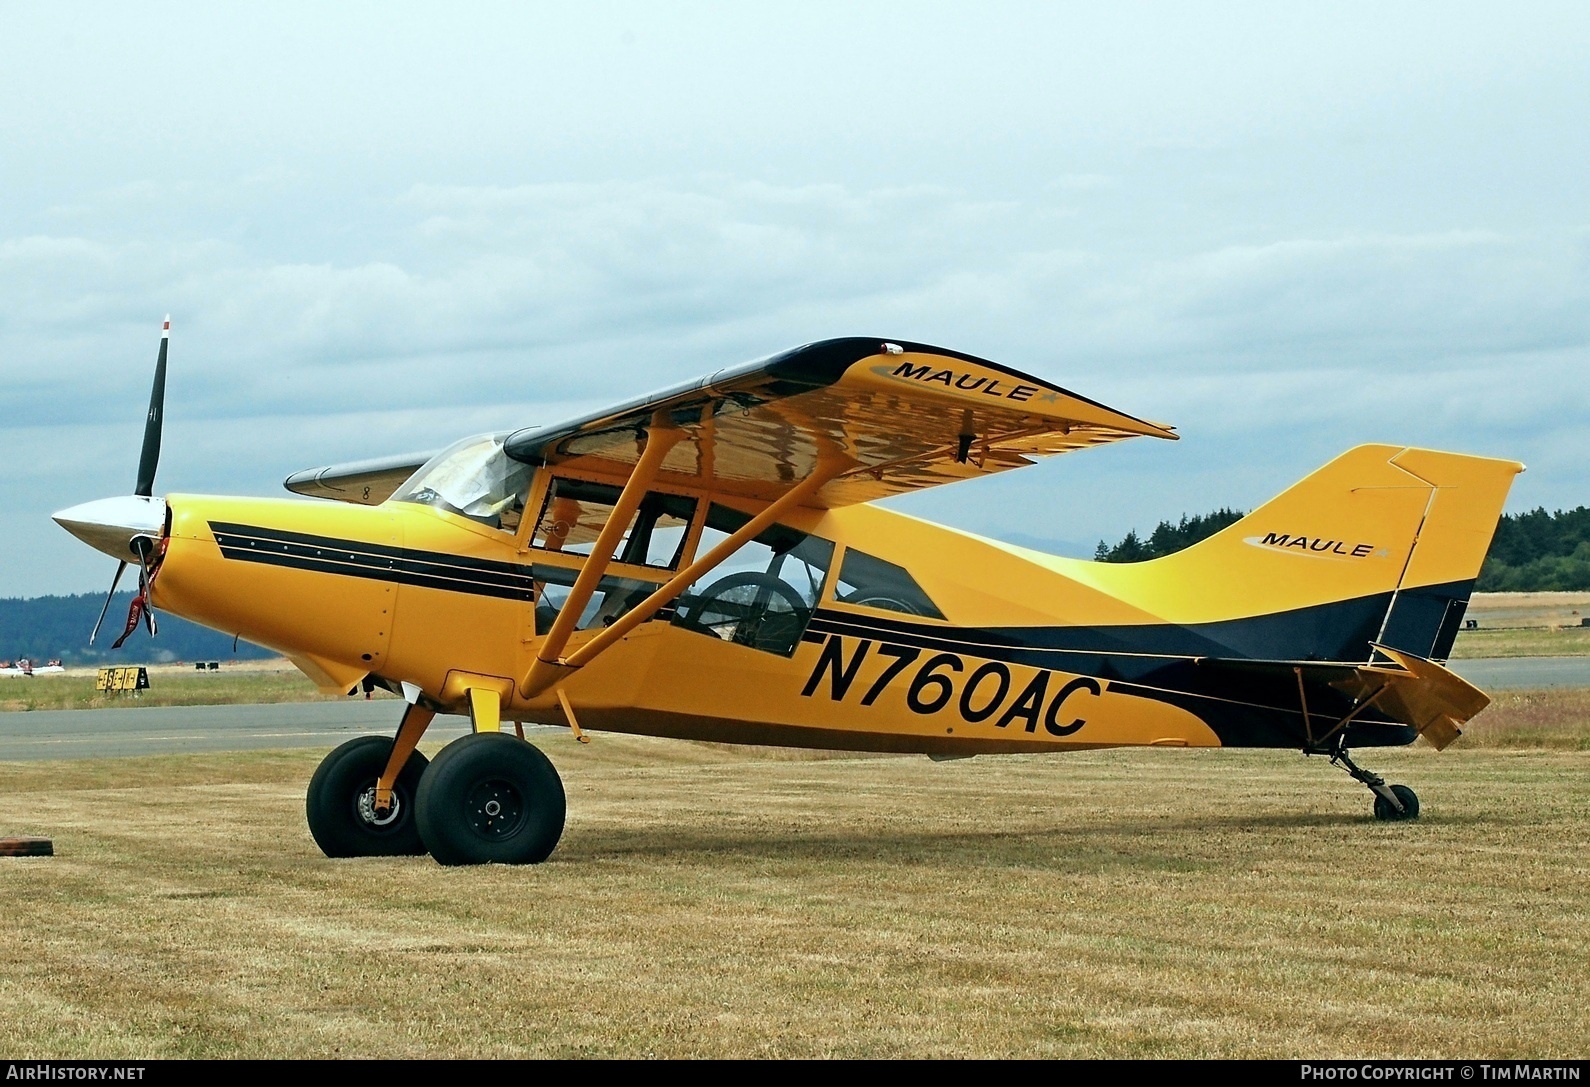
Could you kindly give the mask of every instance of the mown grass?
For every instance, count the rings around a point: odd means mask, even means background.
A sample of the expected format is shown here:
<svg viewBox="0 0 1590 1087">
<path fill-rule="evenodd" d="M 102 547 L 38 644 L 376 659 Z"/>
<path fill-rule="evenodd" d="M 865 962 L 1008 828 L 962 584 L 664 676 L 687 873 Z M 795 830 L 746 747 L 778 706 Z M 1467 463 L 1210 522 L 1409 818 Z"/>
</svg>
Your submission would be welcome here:
<svg viewBox="0 0 1590 1087">
<path fill-rule="evenodd" d="M 324 695 L 297 669 L 240 669 L 200 674 L 189 670 L 151 669 L 150 688 L 137 693 L 96 691 L 93 672 L 9 678 L 0 683 L 0 712 L 13 711 L 245 704 L 269 704 L 339 699 L 342 695 Z M 384 691 L 376 691 L 375 697 L 392 697 Z"/>
<path fill-rule="evenodd" d="M 1590 612 L 1590 593 L 1543 592 L 1539 593 L 1477 593 L 1472 596 L 1465 616 L 1478 624 L 1478 630 L 1460 629 L 1453 651 L 1453 658 L 1513 657 L 1518 656 L 1590 656 L 1590 629 L 1581 625 L 1584 615 Z"/>
<path fill-rule="evenodd" d="M 0 1007 L 16 1057 L 528 1056 L 1577 1057 L 1590 1033 L 1590 774 L 1590 754 L 1488 745 L 1472 732 L 1457 748 L 1363 751 L 1362 762 L 1418 789 L 1426 815 L 1414 825 L 1373 822 L 1367 792 L 1324 763 L 1286 752 L 1137 750 L 935 763 L 919 758 L 833 758 L 601 735 L 590 745 L 544 740 L 569 789 L 569 830 L 547 865 L 442 870 L 427 859 L 327 861 L 303 827 L 303 790 L 318 753 L 276 752 L 0 765 L 0 832 L 52 835 L 57 857 L 0 860 Z M 1558 701 L 1552 729 L 1586 731 L 1583 704 Z M 1545 712 L 1522 698 L 1506 718 L 1520 722 Z"/>
<path fill-rule="evenodd" d="M 1550 628 L 1551 627 L 1465 630 L 1460 632 L 1454 644 L 1452 655 L 1454 659 L 1551 656 L 1590 656 L 1590 628 L 1576 627 Z"/>
</svg>

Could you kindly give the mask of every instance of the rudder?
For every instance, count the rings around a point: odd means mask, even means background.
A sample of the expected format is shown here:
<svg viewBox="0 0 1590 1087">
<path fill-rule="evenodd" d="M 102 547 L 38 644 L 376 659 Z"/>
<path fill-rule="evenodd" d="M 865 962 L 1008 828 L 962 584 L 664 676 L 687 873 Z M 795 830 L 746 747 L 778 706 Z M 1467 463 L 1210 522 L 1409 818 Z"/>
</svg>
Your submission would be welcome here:
<svg viewBox="0 0 1590 1087">
<path fill-rule="evenodd" d="M 1448 659 L 1475 583 L 1492 540 L 1510 485 L 1524 465 L 1515 462 L 1410 448 L 1393 457 L 1394 465 L 1430 486 L 1429 503 L 1408 562 L 1386 616 L 1379 643 L 1439 661 Z"/>
</svg>

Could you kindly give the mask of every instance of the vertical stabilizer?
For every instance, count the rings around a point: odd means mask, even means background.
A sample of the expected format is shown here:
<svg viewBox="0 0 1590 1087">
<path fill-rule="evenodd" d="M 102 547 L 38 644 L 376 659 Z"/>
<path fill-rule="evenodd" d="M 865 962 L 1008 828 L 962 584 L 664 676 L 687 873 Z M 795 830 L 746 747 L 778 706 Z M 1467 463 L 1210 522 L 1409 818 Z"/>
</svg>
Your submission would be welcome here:
<svg viewBox="0 0 1590 1087">
<path fill-rule="evenodd" d="M 1240 657 L 1369 662 L 1378 643 L 1436 661 L 1447 659 L 1514 476 L 1524 468 L 1518 462 L 1390 445 L 1366 445 L 1351 449 L 1221 532 L 1181 552 L 1139 564 L 1077 564 L 1075 576 L 1178 625 L 1195 627 Z"/>
</svg>

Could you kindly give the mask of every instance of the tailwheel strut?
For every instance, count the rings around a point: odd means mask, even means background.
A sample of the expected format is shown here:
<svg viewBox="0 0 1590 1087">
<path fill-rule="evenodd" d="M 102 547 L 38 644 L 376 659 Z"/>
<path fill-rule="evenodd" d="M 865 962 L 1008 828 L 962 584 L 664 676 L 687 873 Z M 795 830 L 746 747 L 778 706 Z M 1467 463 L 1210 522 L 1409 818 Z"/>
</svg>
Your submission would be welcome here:
<svg viewBox="0 0 1590 1087">
<path fill-rule="evenodd" d="M 1402 821 L 1416 819 L 1419 814 L 1419 800 L 1414 790 L 1402 784 L 1388 784 L 1383 777 L 1360 767 L 1352 761 L 1344 744 L 1338 742 L 1329 752 L 1331 763 L 1344 769 L 1352 778 L 1368 787 L 1375 796 L 1374 813 L 1376 819 L 1384 821 Z"/>
<path fill-rule="evenodd" d="M 1346 742 L 1348 725 L 1370 709 L 1389 688 L 1389 683 L 1382 685 L 1366 698 L 1361 699 L 1353 709 L 1337 721 L 1321 735 L 1316 736 L 1314 725 L 1317 717 L 1310 713 L 1302 668 L 1293 668 L 1297 679 L 1298 695 L 1306 738 L 1304 755 L 1327 754 L 1333 766 L 1340 766 L 1355 780 L 1369 788 L 1374 795 L 1374 817 L 1382 821 L 1403 821 L 1416 819 L 1419 814 L 1419 802 L 1416 793 L 1405 785 L 1387 783 L 1384 778 L 1355 764 L 1349 756 Z"/>
</svg>

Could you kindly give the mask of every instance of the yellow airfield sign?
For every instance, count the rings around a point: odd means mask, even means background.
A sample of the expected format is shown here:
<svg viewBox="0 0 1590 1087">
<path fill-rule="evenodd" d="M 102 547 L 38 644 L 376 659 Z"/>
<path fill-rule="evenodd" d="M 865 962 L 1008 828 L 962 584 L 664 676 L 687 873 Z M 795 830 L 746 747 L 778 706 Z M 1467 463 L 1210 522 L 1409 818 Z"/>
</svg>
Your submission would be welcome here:
<svg viewBox="0 0 1590 1087">
<path fill-rule="evenodd" d="M 121 667 L 102 667 L 97 670 L 95 689 L 104 692 L 136 692 L 148 689 L 150 685 L 147 666 L 123 666 Z"/>
</svg>

